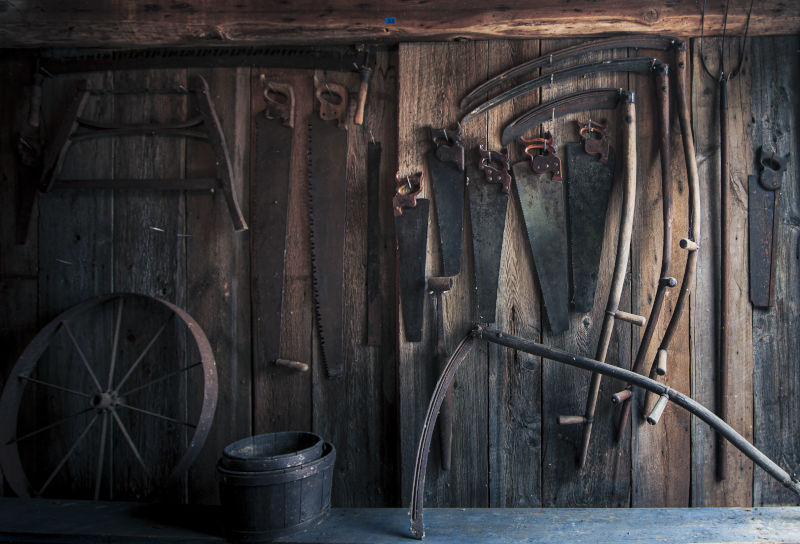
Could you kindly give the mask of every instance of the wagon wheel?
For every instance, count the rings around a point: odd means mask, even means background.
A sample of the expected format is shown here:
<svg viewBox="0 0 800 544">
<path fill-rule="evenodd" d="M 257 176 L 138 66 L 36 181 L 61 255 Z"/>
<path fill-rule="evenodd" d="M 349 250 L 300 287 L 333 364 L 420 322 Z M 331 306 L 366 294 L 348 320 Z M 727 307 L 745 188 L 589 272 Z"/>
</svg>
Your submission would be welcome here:
<svg viewBox="0 0 800 544">
<path fill-rule="evenodd" d="M 208 339 L 196 321 L 179 307 L 162 300 L 142 295 L 122 293 L 89 299 L 66 311 L 44 327 L 27 346 L 10 373 L 0 398 L 0 467 L 10 487 L 19 497 L 49 497 L 139 500 L 169 489 L 173 491 L 199 452 L 208 434 L 216 406 L 218 385 L 214 358 Z"/>
</svg>

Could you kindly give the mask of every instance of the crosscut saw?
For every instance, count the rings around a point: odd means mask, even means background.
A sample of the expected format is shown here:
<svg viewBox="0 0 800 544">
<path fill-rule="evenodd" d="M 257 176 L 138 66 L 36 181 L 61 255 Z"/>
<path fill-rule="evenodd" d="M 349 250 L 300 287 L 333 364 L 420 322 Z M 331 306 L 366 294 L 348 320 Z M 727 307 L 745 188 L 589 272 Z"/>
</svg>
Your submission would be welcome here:
<svg viewBox="0 0 800 544">
<path fill-rule="evenodd" d="M 496 319 L 496 306 L 502 250 L 503 236 L 505 228 L 511 178 L 508 151 L 504 148 L 499 152 L 485 149 L 479 145 L 481 159 L 479 169 L 472 165 L 467 166 L 467 184 L 469 196 L 473 241 L 473 252 L 477 299 L 478 319 L 480 323 L 494 323 Z"/>
<path fill-rule="evenodd" d="M 422 173 L 402 179 L 396 175 L 397 184 L 392 204 L 395 223 L 399 264 L 399 286 L 406 341 L 417 342 L 422 340 L 423 310 L 426 287 L 425 272 L 427 249 L 427 237 L 430 203 L 429 199 L 417 198 L 423 187 Z"/>
<path fill-rule="evenodd" d="M 551 331 L 556 335 L 569 328 L 568 309 L 568 270 L 564 192 L 561 162 L 549 136 L 527 139 L 520 137 L 530 161 L 522 161 L 513 165 L 513 173 L 519 195 L 529 241 Z M 541 155 L 535 150 L 542 150 Z"/>
<path fill-rule="evenodd" d="M 346 208 L 345 203 L 346 187 L 347 133 L 345 129 L 347 106 L 347 90 L 339 84 L 321 81 L 315 77 L 315 95 L 319 105 L 319 116 L 311 115 L 308 126 L 309 132 L 309 185 L 311 242 L 314 306 L 322 356 L 329 379 L 343 375 L 343 274 Z"/>
<path fill-rule="evenodd" d="M 754 306 L 764 308 L 774 306 L 777 253 L 780 233 L 780 198 L 782 179 L 781 180 L 789 156 L 781 157 L 775 153 L 767 151 L 761 147 L 758 153 L 758 163 L 760 171 L 758 176 L 752 175 L 748 176 L 749 196 L 748 204 L 750 288 L 750 300 Z"/>
<path fill-rule="evenodd" d="M 295 105 L 294 89 L 290 84 L 265 80 L 261 77 L 266 108 L 255 116 L 255 162 L 251 190 L 251 208 L 254 212 L 251 221 L 251 257 L 254 291 L 253 296 L 254 312 L 258 317 L 255 326 L 255 347 L 257 364 L 271 364 L 280 358 L 282 299 L 283 291 L 289 192 Z"/>
<path fill-rule="evenodd" d="M 600 262 L 604 240 L 604 229 L 608 202 L 614 179 L 614 154 L 607 138 L 607 125 L 590 121 L 579 124 L 580 136 L 584 141 L 567 143 L 565 147 L 568 197 L 570 222 L 570 238 L 573 293 L 572 301 L 575 311 L 581 313 L 589 312 L 593 306 Z"/>
<path fill-rule="evenodd" d="M 428 153 L 428 164 L 436 207 L 443 263 L 443 276 L 455 276 L 460 272 L 464 201 L 464 151 L 461 141 L 461 128 L 454 129 L 430 127 L 431 138 L 436 148 Z"/>
</svg>

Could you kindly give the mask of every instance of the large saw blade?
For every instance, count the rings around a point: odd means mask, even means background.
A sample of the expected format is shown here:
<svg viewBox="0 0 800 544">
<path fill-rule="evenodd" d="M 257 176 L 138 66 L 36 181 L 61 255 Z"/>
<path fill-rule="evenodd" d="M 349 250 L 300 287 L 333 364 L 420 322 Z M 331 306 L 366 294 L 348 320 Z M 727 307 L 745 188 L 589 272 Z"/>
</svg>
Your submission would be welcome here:
<svg viewBox="0 0 800 544">
<path fill-rule="evenodd" d="M 455 276 L 460 272 L 461 262 L 464 205 L 464 151 L 460 141 L 460 132 L 447 129 L 431 129 L 432 139 L 437 147 L 428 153 L 427 160 L 435 202 L 441 246 L 443 267 L 443 276 Z"/>
<path fill-rule="evenodd" d="M 593 306 L 604 239 L 604 232 L 608 203 L 614 179 L 614 150 L 609 146 L 605 164 L 596 156 L 585 151 L 583 142 L 566 143 L 567 184 L 570 224 L 570 244 L 572 257 L 573 303 L 575 311 L 581 313 L 589 312 Z"/>
<path fill-rule="evenodd" d="M 531 170 L 530 161 L 522 161 L 513 165 L 513 173 L 519 196 L 535 266 L 551 331 L 556 335 L 569 328 L 568 311 L 568 275 L 566 229 L 564 205 L 563 181 L 553 181 L 548 174 L 536 174 Z"/>
<path fill-rule="evenodd" d="M 317 97 L 321 103 L 320 115 L 330 120 L 324 120 L 312 114 L 309 124 L 309 179 L 311 240 L 314 305 L 323 361 L 329 378 L 341 376 L 343 372 L 343 273 L 346 211 L 346 187 L 347 133 L 328 111 L 318 84 Z M 341 94 L 341 104 L 345 104 L 347 93 L 341 86 L 326 82 L 324 89 L 329 93 Z"/>
<path fill-rule="evenodd" d="M 290 115 L 286 118 L 267 118 L 269 109 L 256 115 L 255 122 L 255 166 L 252 178 L 250 194 L 252 214 L 251 221 L 251 257 L 254 291 L 253 295 L 254 311 L 257 318 L 254 329 L 254 341 L 257 364 L 268 364 L 280 358 L 282 300 L 283 292 L 290 175 L 291 165 L 293 128 L 290 124 L 293 118 L 294 106 L 292 98 Z"/>
<path fill-rule="evenodd" d="M 466 172 L 469 195 L 472 230 L 474 264 L 477 298 L 478 322 L 487 324 L 496 322 L 496 306 L 503 241 L 509 197 L 501 185 L 489 182 L 484 175 L 474 166 L 468 164 Z"/>
</svg>

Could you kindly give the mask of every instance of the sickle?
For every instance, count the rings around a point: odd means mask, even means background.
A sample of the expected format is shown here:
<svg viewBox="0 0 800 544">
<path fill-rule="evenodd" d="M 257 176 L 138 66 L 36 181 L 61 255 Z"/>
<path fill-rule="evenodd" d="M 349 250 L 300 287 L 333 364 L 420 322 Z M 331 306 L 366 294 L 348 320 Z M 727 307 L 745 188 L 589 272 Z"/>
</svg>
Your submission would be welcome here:
<svg viewBox="0 0 800 544">
<path fill-rule="evenodd" d="M 462 99 L 459 105 L 461 109 L 465 109 L 484 95 L 492 93 L 501 87 L 507 82 L 512 81 L 542 67 L 590 52 L 617 48 L 650 49 L 667 51 L 685 48 L 685 43 L 675 37 L 652 35 L 623 35 L 581 43 L 546 54 L 513 67 L 501 73 L 473 89 Z"/>
</svg>

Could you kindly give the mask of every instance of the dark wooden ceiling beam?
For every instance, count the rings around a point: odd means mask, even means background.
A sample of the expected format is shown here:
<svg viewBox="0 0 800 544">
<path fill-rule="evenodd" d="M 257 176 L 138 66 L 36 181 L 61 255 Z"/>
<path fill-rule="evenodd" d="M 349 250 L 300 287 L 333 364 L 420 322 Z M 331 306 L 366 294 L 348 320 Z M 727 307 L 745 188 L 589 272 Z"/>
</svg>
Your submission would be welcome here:
<svg viewBox="0 0 800 544">
<path fill-rule="evenodd" d="M 702 2 L 698 0 L 668 0 L 663 3 L 646 0 L 540 0 L 522 3 L 505 0 L 380 0 L 278 1 L 238 0 L 229 3 L 216 0 L 43 0 L 23 2 L 0 0 L 0 47 L 163 45 L 350 42 L 376 41 L 380 42 L 496 38 L 540 38 L 594 36 L 629 32 L 697 36 L 700 32 Z M 759 0 L 754 3 L 750 35 L 797 34 L 800 30 L 800 5 L 794 0 Z M 721 35 L 725 0 L 708 0 L 705 30 L 707 35 Z M 727 31 L 734 35 L 741 34 L 746 20 L 747 0 L 731 0 Z M 394 24 L 387 23 L 386 18 L 394 18 Z"/>
</svg>

